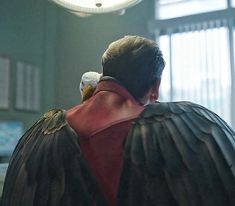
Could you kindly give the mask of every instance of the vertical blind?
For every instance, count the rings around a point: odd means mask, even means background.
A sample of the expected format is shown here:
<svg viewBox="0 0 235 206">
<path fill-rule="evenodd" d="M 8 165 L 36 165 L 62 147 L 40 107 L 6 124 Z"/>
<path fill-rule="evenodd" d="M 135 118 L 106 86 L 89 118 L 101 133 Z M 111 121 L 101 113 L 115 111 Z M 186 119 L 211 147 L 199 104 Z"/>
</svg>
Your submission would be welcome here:
<svg viewBox="0 0 235 206">
<path fill-rule="evenodd" d="M 166 61 L 166 67 L 163 73 L 162 82 L 160 90 L 160 101 L 191 101 L 202 105 L 210 109 L 219 115 L 231 125 L 231 72 L 227 22 L 224 20 L 218 20 L 216 21 L 212 21 L 182 26 L 173 31 L 169 29 L 166 34 L 160 36 L 159 43 Z"/>
<path fill-rule="evenodd" d="M 159 19 L 166 19 L 189 15 L 194 14 L 202 13 L 212 11 L 224 9 L 227 7 L 227 0 L 155 0 L 156 2 L 156 10 L 157 10 L 156 14 L 156 18 Z"/>
</svg>

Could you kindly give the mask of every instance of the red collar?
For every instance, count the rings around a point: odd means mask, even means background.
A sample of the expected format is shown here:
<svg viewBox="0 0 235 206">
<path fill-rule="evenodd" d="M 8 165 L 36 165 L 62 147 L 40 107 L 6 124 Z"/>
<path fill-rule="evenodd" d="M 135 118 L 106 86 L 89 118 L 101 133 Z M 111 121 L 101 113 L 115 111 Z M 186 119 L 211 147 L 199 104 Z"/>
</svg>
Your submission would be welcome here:
<svg viewBox="0 0 235 206">
<path fill-rule="evenodd" d="M 100 92 L 102 91 L 106 91 L 113 92 L 123 97 L 123 98 L 131 100 L 134 104 L 138 105 L 142 105 L 128 92 L 129 91 L 117 82 L 114 80 L 102 80 L 102 81 L 98 83 L 97 87 L 93 95 L 95 95 Z"/>
</svg>

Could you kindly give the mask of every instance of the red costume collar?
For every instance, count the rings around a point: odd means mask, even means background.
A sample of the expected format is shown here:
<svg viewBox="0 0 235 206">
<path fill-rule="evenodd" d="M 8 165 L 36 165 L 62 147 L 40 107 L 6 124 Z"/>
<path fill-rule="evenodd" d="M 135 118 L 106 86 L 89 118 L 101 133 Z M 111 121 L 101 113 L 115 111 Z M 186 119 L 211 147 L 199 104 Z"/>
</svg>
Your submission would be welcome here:
<svg viewBox="0 0 235 206">
<path fill-rule="evenodd" d="M 143 105 L 137 101 L 129 92 L 126 88 L 121 85 L 118 81 L 113 78 L 104 78 L 106 79 L 101 79 L 101 80 L 98 84 L 96 89 L 93 95 L 93 96 L 102 91 L 108 91 L 113 92 L 123 97 L 123 98 L 131 100 L 134 104 L 141 105 Z"/>
</svg>

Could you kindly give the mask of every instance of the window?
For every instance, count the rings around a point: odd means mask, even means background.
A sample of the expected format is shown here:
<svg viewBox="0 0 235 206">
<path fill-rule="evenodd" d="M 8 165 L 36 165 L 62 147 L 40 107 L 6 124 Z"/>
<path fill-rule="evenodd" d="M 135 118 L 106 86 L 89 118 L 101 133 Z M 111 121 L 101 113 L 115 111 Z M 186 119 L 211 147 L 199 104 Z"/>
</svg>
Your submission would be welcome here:
<svg viewBox="0 0 235 206">
<path fill-rule="evenodd" d="M 210 23 L 201 25 L 202 29 L 190 31 L 189 32 L 186 26 L 181 32 L 160 36 L 160 46 L 164 54 L 167 66 L 163 74 L 160 97 L 160 101 L 191 101 L 205 106 L 224 118 L 229 123 L 231 123 L 230 105 L 231 97 L 230 63 L 229 56 L 228 33 L 227 28 L 222 26 L 217 21 L 217 27 L 209 28 Z M 228 105 L 228 107 L 223 107 L 223 105 Z"/>
<path fill-rule="evenodd" d="M 166 67 L 163 73 L 159 101 L 191 101 L 202 105 L 212 110 L 220 116 L 230 125 L 235 129 L 235 32 L 235 0 L 156 0 L 156 20 L 151 24 L 150 31 L 155 31 L 156 37 L 159 41 L 166 63 Z"/>
<path fill-rule="evenodd" d="M 227 8 L 227 0 L 156 0 L 156 18 L 163 19 L 167 19 L 182 16 L 188 15 L 201 13 L 205 12 L 218 10 Z"/>
</svg>

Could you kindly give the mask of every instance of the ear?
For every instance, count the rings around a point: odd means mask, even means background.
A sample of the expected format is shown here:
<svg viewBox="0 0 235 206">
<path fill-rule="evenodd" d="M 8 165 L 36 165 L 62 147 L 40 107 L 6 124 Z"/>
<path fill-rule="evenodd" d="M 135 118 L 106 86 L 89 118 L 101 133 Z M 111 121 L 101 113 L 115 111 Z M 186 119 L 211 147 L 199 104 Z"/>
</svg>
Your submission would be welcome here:
<svg viewBox="0 0 235 206">
<path fill-rule="evenodd" d="M 159 90 L 161 79 L 156 79 L 154 83 L 150 89 L 149 90 L 144 97 L 139 100 L 142 105 L 146 105 L 152 103 L 156 103 L 154 102 L 158 99 L 159 95 Z"/>
<path fill-rule="evenodd" d="M 156 79 L 156 80 L 151 88 L 151 93 L 153 96 L 155 102 L 158 98 L 159 96 L 159 91 L 161 80 L 162 79 Z"/>
</svg>

